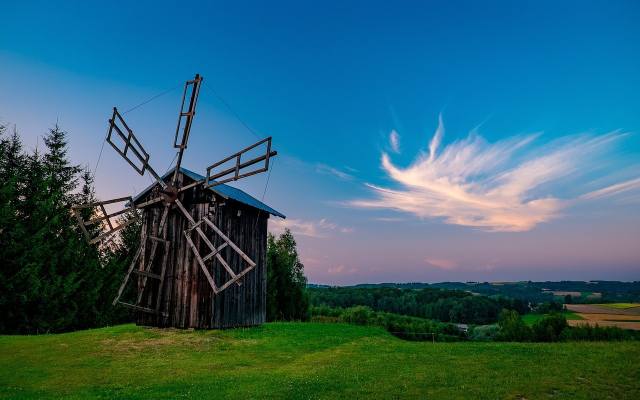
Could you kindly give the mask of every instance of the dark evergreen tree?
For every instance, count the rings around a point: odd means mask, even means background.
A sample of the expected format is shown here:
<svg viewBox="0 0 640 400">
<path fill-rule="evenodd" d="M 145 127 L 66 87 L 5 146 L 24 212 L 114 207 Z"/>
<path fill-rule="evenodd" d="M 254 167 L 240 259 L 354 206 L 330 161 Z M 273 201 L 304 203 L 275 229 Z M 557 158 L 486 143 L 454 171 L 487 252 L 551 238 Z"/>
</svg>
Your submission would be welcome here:
<svg viewBox="0 0 640 400">
<path fill-rule="evenodd" d="M 7 127 L 0 124 L 0 316 L 0 331 L 11 331 L 21 318 L 22 307 L 27 297 L 19 293 L 21 285 L 17 282 L 20 278 L 20 268 L 19 255 L 23 252 L 22 245 L 24 235 L 18 209 L 20 204 L 22 176 L 24 171 L 25 158 L 22 151 L 22 144 L 15 128 L 11 136 L 7 138 Z"/>
<path fill-rule="evenodd" d="M 129 319 L 129 313 L 110 305 L 122 277 L 122 273 L 128 264 L 122 246 L 133 246 L 130 238 L 136 235 L 134 223 L 123 232 L 123 238 L 117 246 L 90 246 L 84 239 L 70 211 L 71 205 L 88 203 L 95 200 L 92 174 L 68 162 L 66 135 L 57 125 L 43 138 L 47 149 L 43 155 L 37 150 L 25 155 L 17 132 L 7 138 L 5 127 L 0 128 L 0 313 L 0 332 L 13 333 L 53 332 L 100 326 Z M 91 210 L 85 209 L 85 218 L 91 218 Z M 79 177 L 83 185 L 78 189 Z"/>
</svg>

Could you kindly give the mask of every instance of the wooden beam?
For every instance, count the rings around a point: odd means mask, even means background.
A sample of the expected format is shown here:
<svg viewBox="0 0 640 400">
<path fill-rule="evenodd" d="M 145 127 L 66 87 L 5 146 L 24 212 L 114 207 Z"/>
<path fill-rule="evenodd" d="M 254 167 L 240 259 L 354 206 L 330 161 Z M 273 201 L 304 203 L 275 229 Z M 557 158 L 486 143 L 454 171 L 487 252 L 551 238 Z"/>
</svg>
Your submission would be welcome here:
<svg viewBox="0 0 640 400">
<path fill-rule="evenodd" d="M 184 234 L 186 238 L 187 242 L 193 251 L 193 253 L 197 260 L 211 287 L 214 293 L 217 294 L 219 290 L 218 289 L 206 266 L 198 253 L 197 249 L 190 237 L 189 232 L 185 230 Z"/>
<path fill-rule="evenodd" d="M 145 236 L 143 231 L 141 240 L 141 244 L 136 253 L 131 263 L 123 281 L 113 302 L 111 304 L 115 306 L 117 302 L 118 303 L 130 276 L 140 256 L 143 246 L 145 240 Z"/>
<path fill-rule="evenodd" d="M 254 266 L 257 264 L 250 258 L 236 245 L 211 221 L 207 217 L 203 217 L 202 220 L 214 230 L 218 235 L 222 237 L 224 241 L 229 243 L 229 246 L 235 250 L 249 265 Z"/>
</svg>

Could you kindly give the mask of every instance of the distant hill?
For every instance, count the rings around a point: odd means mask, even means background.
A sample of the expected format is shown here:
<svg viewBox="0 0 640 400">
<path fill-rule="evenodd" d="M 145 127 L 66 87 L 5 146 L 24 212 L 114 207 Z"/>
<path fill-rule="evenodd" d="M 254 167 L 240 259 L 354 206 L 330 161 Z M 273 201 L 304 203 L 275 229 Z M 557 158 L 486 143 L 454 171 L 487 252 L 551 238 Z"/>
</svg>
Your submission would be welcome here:
<svg viewBox="0 0 640 400">
<path fill-rule="evenodd" d="M 398 283 L 359 284 L 345 287 L 366 289 L 379 288 L 418 289 L 435 288 L 464 291 L 487 296 L 499 295 L 534 303 L 548 302 L 553 300 L 566 302 L 579 303 L 627 302 L 640 302 L 640 281 L 629 282 L 596 280 L 594 281 L 550 281 L 538 282 L 528 281 L 506 282 L 455 282 L 425 283 L 418 282 Z M 309 287 L 316 288 L 328 288 L 334 286 L 315 284 L 310 284 Z"/>
</svg>

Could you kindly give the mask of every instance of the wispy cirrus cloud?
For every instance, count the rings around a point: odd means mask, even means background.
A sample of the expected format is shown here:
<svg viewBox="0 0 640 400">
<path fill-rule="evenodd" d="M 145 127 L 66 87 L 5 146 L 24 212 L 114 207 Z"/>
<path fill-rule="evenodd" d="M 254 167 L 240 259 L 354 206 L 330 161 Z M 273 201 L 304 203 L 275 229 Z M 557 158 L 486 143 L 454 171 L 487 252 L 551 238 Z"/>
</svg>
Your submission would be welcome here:
<svg viewBox="0 0 640 400">
<path fill-rule="evenodd" d="M 285 219 L 269 219 L 269 230 L 276 234 L 283 233 L 285 229 L 289 229 L 294 234 L 317 238 L 324 238 L 336 233 L 347 234 L 353 232 L 353 228 L 340 225 L 323 218 L 319 220 Z"/>
<path fill-rule="evenodd" d="M 583 199 L 589 200 L 613 196 L 626 192 L 639 189 L 640 187 L 640 178 L 638 178 L 614 184 L 601 189 L 596 190 L 585 194 L 580 197 Z"/>
<path fill-rule="evenodd" d="M 354 176 L 349 173 L 343 171 L 334 167 L 324 164 L 316 164 L 316 172 L 326 174 L 332 175 L 342 180 L 348 181 L 349 180 L 353 180 Z"/>
<path fill-rule="evenodd" d="M 389 144 L 393 152 L 398 153 L 400 152 L 400 138 L 398 133 L 394 130 L 392 130 L 389 136 Z"/>
<path fill-rule="evenodd" d="M 562 137 L 545 145 L 534 145 L 539 134 L 516 136 L 490 144 L 475 132 L 471 132 L 466 138 L 453 142 L 440 149 L 444 131 L 444 124 L 440 115 L 438 127 L 429 144 L 427 152 L 421 151 L 415 161 L 405 168 L 395 165 L 388 154 L 383 152 L 381 158 L 382 170 L 401 188 L 395 189 L 368 184 L 374 198 L 353 200 L 348 203 L 354 207 L 388 209 L 409 213 L 421 218 L 439 218 L 450 224 L 480 228 L 489 231 L 527 231 L 539 224 L 557 218 L 564 209 L 575 201 L 600 198 L 640 188 L 640 178 L 618 183 L 572 198 L 561 198 L 553 193 L 553 185 L 563 180 L 579 175 L 580 170 L 588 167 L 593 157 L 604 154 L 611 144 L 626 134 L 617 131 L 598 136 L 585 134 Z"/>
</svg>

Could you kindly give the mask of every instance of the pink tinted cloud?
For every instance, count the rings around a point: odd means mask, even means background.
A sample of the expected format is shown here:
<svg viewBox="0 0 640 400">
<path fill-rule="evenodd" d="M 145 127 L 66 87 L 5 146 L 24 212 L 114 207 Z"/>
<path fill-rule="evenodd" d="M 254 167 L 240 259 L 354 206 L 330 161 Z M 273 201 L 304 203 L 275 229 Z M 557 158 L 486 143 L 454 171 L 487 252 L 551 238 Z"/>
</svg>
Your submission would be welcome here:
<svg viewBox="0 0 640 400">
<path fill-rule="evenodd" d="M 383 152 L 381 158 L 382 170 L 401 188 L 395 189 L 366 184 L 374 197 L 367 199 L 357 199 L 347 203 L 355 207 L 387 209 L 408 213 L 421 218 L 439 218 L 449 224 L 473 227 L 488 231 L 517 232 L 532 230 L 537 225 L 558 217 L 564 209 L 578 200 L 599 198 L 640 188 L 640 178 L 617 183 L 572 199 L 562 199 L 547 190 L 543 194 L 536 193 L 544 185 L 552 185 L 563 179 L 574 176 L 584 167 L 588 167 L 592 156 L 606 152 L 607 146 L 623 136 L 619 131 L 598 136 L 586 135 L 565 136 L 545 146 L 531 146 L 539 134 L 533 134 L 513 137 L 493 143 L 487 142 L 474 131 L 464 139 L 458 140 L 440 149 L 445 126 L 440 115 L 438 127 L 428 146 L 428 153 L 420 152 L 415 161 L 404 169 L 393 163 L 389 155 Z"/>
</svg>

